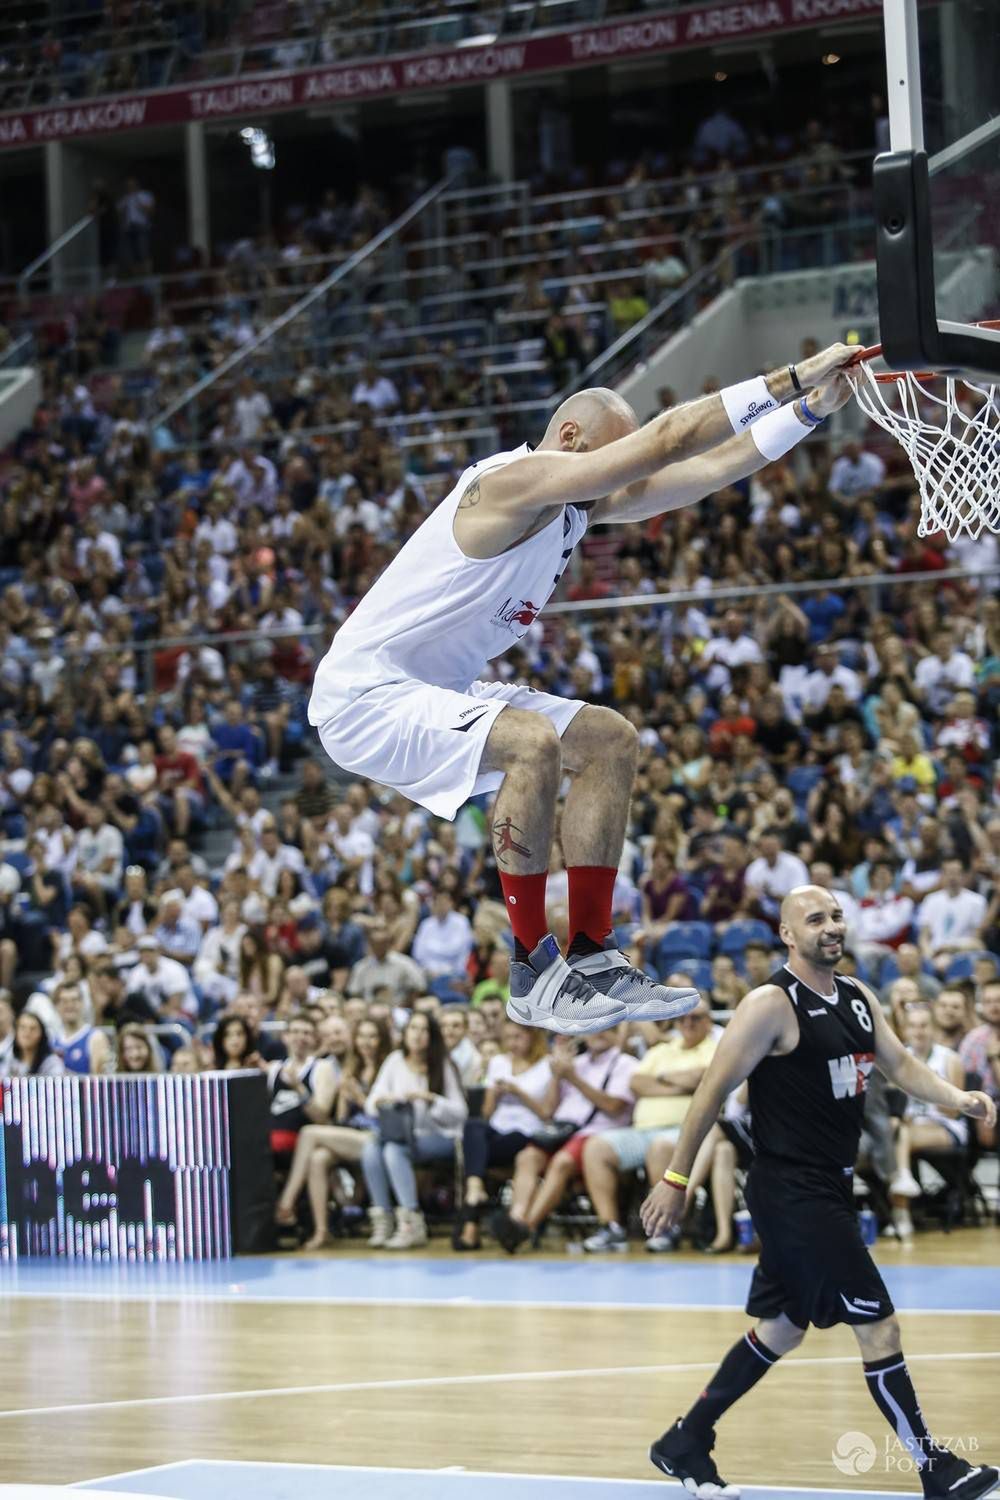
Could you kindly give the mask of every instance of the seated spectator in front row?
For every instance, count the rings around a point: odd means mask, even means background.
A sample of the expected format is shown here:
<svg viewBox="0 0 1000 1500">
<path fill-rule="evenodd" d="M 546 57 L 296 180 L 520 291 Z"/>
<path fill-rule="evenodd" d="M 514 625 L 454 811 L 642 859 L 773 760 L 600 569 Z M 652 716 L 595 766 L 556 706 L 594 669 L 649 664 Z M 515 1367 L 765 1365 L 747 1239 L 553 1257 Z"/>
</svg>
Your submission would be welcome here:
<svg viewBox="0 0 1000 1500">
<path fill-rule="evenodd" d="M 12 1045 L 5 1055 L 0 1056 L 0 1078 L 16 1078 L 32 1076 L 51 1077 L 61 1076 L 64 1072 L 63 1063 L 51 1047 L 47 1033 L 41 1021 L 29 1011 L 23 1011 L 17 1018 L 14 1024 Z"/>
<path fill-rule="evenodd" d="M 457 1067 L 464 1090 L 478 1086 L 483 1078 L 483 1064 L 479 1051 L 469 1037 L 469 1011 L 464 1005 L 452 1004 L 445 1009 L 440 1018 L 440 1025 L 450 1056 Z"/>
<path fill-rule="evenodd" d="M 360 1164 L 365 1147 L 373 1140 L 375 1120 L 366 1112 L 367 1098 L 391 1049 L 391 1038 L 386 1022 L 363 1018 L 356 1028 L 352 1049 L 344 1064 L 338 1088 L 332 1124 L 306 1124 L 299 1133 L 288 1177 L 275 1210 L 277 1224 L 289 1226 L 296 1223 L 296 1205 L 303 1189 L 307 1186 L 314 1227 L 312 1237 L 303 1245 L 306 1250 L 322 1249 L 329 1243 L 328 1209 L 335 1168 Z"/>
<path fill-rule="evenodd" d="M 271 1147 L 276 1154 L 293 1153 L 300 1130 L 308 1123 L 328 1123 L 335 1103 L 337 1083 L 335 1070 L 329 1060 L 317 1056 L 318 1035 L 315 1023 L 307 1014 L 293 1016 L 284 1031 L 288 1054 L 284 1061 L 275 1061 L 268 1065 L 266 1077 L 271 1098 Z"/>
<path fill-rule="evenodd" d="M 1000 980 L 993 980 L 982 987 L 979 1000 L 979 1012 L 983 1023 L 969 1031 L 960 1044 L 959 1055 L 963 1067 L 967 1072 L 977 1074 L 981 1081 L 978 1086 L 1000 1104 Z M 988 1148 L 997 1144 L 997 1127 L 990 1127 L 983 1122 L 977 1122 L 978 1137 L 981 1145 Z"/>
<path fill-rule="evenodd" d="M 973 1014 L 970 999 L 961 988 L 947 988 L 941 990 L 930 1004 L 933 1019 L 934 1039 L 957 1052 L 963 1040 L 973 1027 Z"/>
<path fill-rule="evenodd" d="M 456 1250 L 479 1248 L 479 1218 L 489 1196 L 485 1180 L 490 1167 L 514 1167 L 512 1213 L 523 1214 L 538 1178 L 533 1163 L 520 1160 L 541 1124 L 550 1119 L 555 1103 L 551 1087 L 553 1079 L 546 1032 L 507 1021 L 503 1028 L 503 1052 L 491 1060 L 485 1075 L 485 1092 L 481 1117 L 466 1120 L 463 1132 L 463 1152 L 466 1176 L 463 1206 L 453 1241 Z"/>
<path fill-rule="evenodd" d="M 889 1188 L 893 1209 L 893 1222 L 898 1238 L 904 1242 L 912 1238 L 913 1228 L 908 1201 L 919 1196 L 922 1190 L 912 1171 L 912 1157 L 919 1153 L 949 1154 L 966 1149 L 969 1123 L 954 1112 L 909 1097 L 898 1130 L 895 1146 L 897 1170 Z M 964 1070 L 958 1054 L 934 1040 L 931 1009 L 924 1004 L 913 1004 L 906 1011 L 904 1038 L 908 1050 L 935 1073 L 959 1089 L 964 1089 Z"/>
<path fill-rule="evenodd" d="M 636 1102 L 630 1127 L 607 1131 L 589 1138 L 583 1152 L 583 1170 L 586 1189 L 602 1227 L 583 1243 L 587 1252 L 627 1249 L 627 1234 L 619 1220 L 618 1185 L 620 1174 L 635 1171 L 645 1165 L 650 1181 L 655 1181 L 666 1170 L 692 1097 L 718 1044 L 708 1006 L 702 1001 L 694 1010 L 674 1023 L 676 1029 L 647 1052 L 630 1079 Z M 646 1248 L 661 1249 L 674 1248 L 651 1239 Z"/>
<path fill-rule="evenodd" d="M 623 1028 L 618 1027 L 586 1037 L 586 1051 L 576 1054 L 571 1043 L 558 1040 L 550 1063 L 554 1090 L 552 1126 L 573 1128 L 566 1141 L 547 1149 L 536 1139 L 521 1152 L 515 1163 L 519 1176 L 532 1178 L 532 1194 L 524 1206 L 512 1201 L 509 1212 L 500 1211 L 491 1218 L 490 1227 L 504 1249 L 513 1254 L 520 1244 L 531 1237 L 543 1224 L 581 1174 L 584 1149 L 591 1138 L 626 1122 L 634 1103 L 630 1082 L 638 1065 L 636 1059 L 622 1049 Z"/>
<path fill-rule="evenodd" d="M 432 1015 L 413 1013 L 405 1027 L 401 1048 L 391 1053 L 381 1067 L 365 1105 L 367 1115 L 381 1114 L 378 1134 L 364 1147 L 362 1166 L 370 1198 L 373 1232 L 368 1244 L 374 1248 L 409 1249 L 426 1243 L 428 1230 L 418 1202 L 415 1166 L 453 1159 L 455 1143 L 469 1111 L 457 1072 L 448 1054 L 438 1023 Z M 394 1199 L 398 1207 L 395 1232 L 391 1234 Z M 386 1107 L 410 1105 L 410 1110 L 392 1108 L 387 1117 Z M 394 1126 L 396 1139 L 387 1138 Z"/>
</svg>

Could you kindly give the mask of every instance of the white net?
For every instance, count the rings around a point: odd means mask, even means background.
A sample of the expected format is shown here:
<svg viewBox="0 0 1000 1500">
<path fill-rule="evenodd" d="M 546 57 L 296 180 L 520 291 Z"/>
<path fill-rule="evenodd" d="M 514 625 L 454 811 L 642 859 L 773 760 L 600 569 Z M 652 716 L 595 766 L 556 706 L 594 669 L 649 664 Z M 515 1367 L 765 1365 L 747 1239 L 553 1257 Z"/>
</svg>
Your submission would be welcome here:
<svg viewBox="0 0 1000 1500">
<path fill-rule="evenodd" d="M 920 536 L 943 532 L 952 542 L 962 533 L 976 538 L 985 530 L 1000 532 L 1000 393 L 995 386 L 982 386 L 957 378 L 910 372 L 889 376 L 875 374 L 867 362 L 859 365 L 852 375 L 857 401 L 869 418 L 894 437 L 905 450 L 918 483 L 921 500 Z"/>
</svg>

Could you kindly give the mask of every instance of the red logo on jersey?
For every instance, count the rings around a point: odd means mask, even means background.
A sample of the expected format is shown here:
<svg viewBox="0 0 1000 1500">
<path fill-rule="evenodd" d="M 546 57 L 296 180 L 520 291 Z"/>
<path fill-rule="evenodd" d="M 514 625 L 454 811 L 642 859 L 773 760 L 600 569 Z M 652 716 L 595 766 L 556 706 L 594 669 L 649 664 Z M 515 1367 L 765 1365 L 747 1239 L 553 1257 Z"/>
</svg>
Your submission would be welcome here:
<svg viewBox="0 0 1000 1500">
<path fill-rule="evenodd" d="M 492 621 L 493 625 L 502 626 L 510 629 L 515 625 L 520 625 L 527 628 L 534 622 L 540 607 L 535 605 L 529 600 L 520 599 L 516 600 L 512 597 L 508 597 L 495 612 Z"/>
<path fill-rule="evenodd" d="M 874 1053 L 855 1053 L 828 1060 L 833 1094 L 836 1099 L 855 1097 L 866 1092 L 875 1058 Z"/>
</svg>

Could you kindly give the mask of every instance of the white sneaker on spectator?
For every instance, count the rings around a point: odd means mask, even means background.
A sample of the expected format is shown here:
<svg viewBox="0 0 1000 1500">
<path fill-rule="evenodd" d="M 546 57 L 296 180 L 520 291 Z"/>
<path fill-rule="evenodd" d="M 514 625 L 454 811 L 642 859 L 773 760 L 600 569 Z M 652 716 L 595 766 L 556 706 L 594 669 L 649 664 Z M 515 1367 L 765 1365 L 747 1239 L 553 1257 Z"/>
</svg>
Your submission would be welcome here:
<svg viewBox="0 0 1000 1500">
<path fill-rule="evenodd" d="M 368 1210 L 371 1232 L 368 1242 L 368 1248 L 372 1249 L 385 1247 L 393 1231 L 393 1216 L 390 1210 L 374 1207 Z"/>
<path fill-rule="evenodd" d="M 583 1241 L 583 1250 L 588 1253 L 600 1253 L 608 1251 L 627 1252 L 628 1248 L 628 1241 L 625 1229 L 617 1223 L 611 1223 L 603 1226 L 592 1235 Z"/>
<path fill-rule="evenodd" d="M 921 1196 L 922 1190 L 920 1185 L 910 1170 L 899 1171 L 889 1185 L 889 1193 L 909 1198 L 916 1198 Z"/>
<path fill-rule="evenodd" d="M 897 1238 L 901 1246 L 907 1248 L 912 1247 L 914 1232 L 912 1220 L 908 1209 L 901 1207 L 895 1207 L 892 1211 L 892 1218 Z"/>
<path fill-rule="evenodd" d="M 388 1250 L 406 1250 L 422 1246 L 427 1243 L 428 1237 L 425 1219 L 420 1210 L 410 1210 L 399 1208 L 397 1212 L 397 1223 L 395 1232 L 383 1247 Z"/>
</svg>

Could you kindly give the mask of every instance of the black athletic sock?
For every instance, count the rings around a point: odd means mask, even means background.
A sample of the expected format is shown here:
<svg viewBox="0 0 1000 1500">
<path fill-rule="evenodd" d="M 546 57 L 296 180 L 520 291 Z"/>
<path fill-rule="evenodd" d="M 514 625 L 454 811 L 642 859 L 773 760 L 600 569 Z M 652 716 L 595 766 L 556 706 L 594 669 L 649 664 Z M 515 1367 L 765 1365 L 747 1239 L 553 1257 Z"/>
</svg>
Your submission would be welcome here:
<svg viewBox="0 0 1000 1500">
<path fill-rule="evenodd" d="M 918 1468 L 923 1468 L 932 1455 L 932 1439 L 925 1424 L 917 1396 L 903 1356 L 901 1352 L 879 1360 L 864 1363 L 864 1373 L 869 1390 L 875 1402 Z"/>
<path fill-rule="evenodd" d="M 684 1425 L 698 1434 L 709 1434 L 720 1416 L 761 1379 L 780 1357 L 761 1342 L 753 1330 L 749 1330 L 730 1350 L 697 1401 L 684 1418 Z"/>
<path fill-rule="evenodd" d="M 592 955 L 603 951 L 603 944 L 596 942 L 584 932 L 578 931 L 573 936 L 567 952 L 567 958 Z"/>
<path fill-rule="evenodd" d="M 513 952 L 514 961 L 521 963 L 527 963 L 530 955 L 528 949 L 520 940 L 515 937 L 514 942 L 514 954 Z"/>
</svg>

